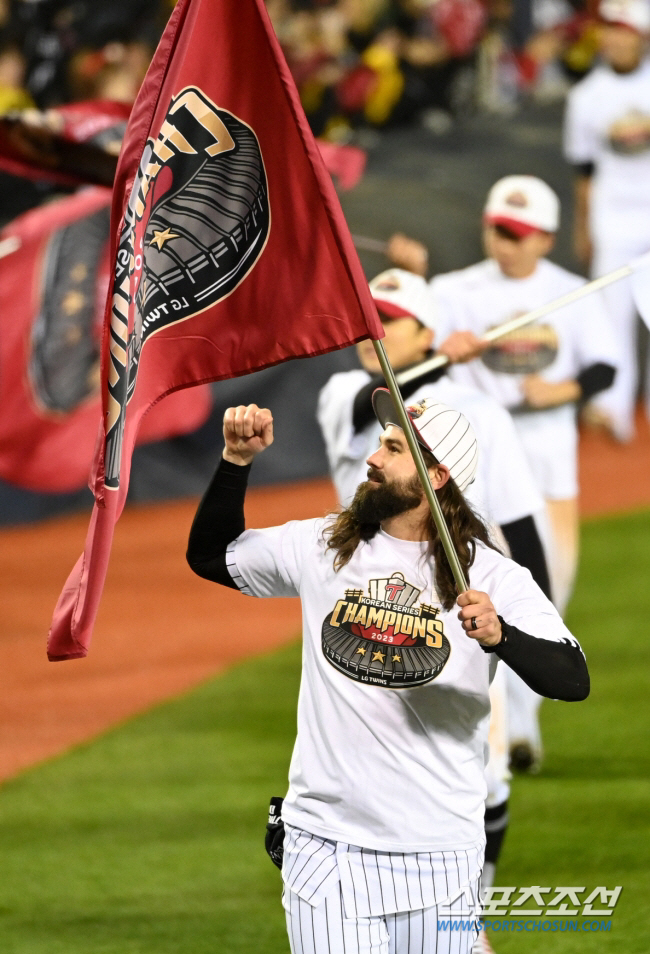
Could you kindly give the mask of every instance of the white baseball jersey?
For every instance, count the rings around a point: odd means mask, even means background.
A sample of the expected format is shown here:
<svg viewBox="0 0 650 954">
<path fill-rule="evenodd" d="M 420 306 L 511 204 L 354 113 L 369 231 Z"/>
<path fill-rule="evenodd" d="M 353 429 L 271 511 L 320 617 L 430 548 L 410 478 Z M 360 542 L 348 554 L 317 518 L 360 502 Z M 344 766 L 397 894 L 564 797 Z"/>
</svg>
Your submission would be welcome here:
<svg viewBox="0 0 650 954">
<path fill-rule="evenodd" d="M 406 403 L 417 403 L 427 397 L 443 403 L 463 413 L 473 427 L 479 447 L 477 478 L 464 494 L 472 505 L 487 521 L 497 524 L 506 524 L 542 510 L 544 505 L 509 414 L 496 402 L 475 389 L 458 384 L 446 375 L 434 383 L 421 385 L 408 399 Z M 352 410 L 354 398 L 358 391 L 370 381 L 370 376 L 364 369 L 334 374 L 320 393 L 317 414 L 325 442 L 332 477 L 341 503 L 345 506 L 349 504 L 359 484 L 367 479 L 367 458 L 377 449 L 382 428 L 379 422 L 374 422 L 359 433 L 355 433 L 352 422 Z"/>
<path fill-rule="evenodd" d="M 525 376 L 535 373 L 552 382 L 575 379 L 582 369 L 599 362 L 616 364 L 617 348 L 601 295 L 595 293 L 580 301 L 557 310 L 539 321 L 497 341 L 477 360 L 451 366 L 450 373 L 454 380 L 488 394 L 513 413 L 515 424 L 541 492 L 548 498 L 571 498 L 577 495 L 577 433 L 575 409 L 571 404 L 540 410 L 524 410 L 521 383 Z M 436 311 L 437 334 L 442 342 L 451 331 L 470 330 L 480 337 L 489 329 L 550 302 L 584 284 L 584 279 L 543 258 L 532 275 L 521 280 L 505 277 L 495 260 L 488 259 L 465 269 L 438 276 L 430 283 Z"/>
<path fill-rule="evenodd" d="M 595 241 L 617 245 L 626 245 L 639 239 L 650 241 L 650 60 L 646 59 L 634 73 L 618 74 L 606 64 L 599 65 L 570 91 L 568 95 L 564 134 L 564 148 L 567 159 L 573 164 L 594 163 L 595 168 L 590 205 L 591 234 Z"/>
<path fill-rule="evenodd" d="M 243 593 L 261 597 L 300 596 L 303 610 L 303 674 L 298 706 L 298 734 L 290 766 L 289 789 L 281 815 L 287 824 L 329 840 L 379 851 L 406 853 L 472 849 L 482 846 L 490 682 L 498 661 L 464 633 L 455 608 L 445 613 L 436 597 L 427 543 L 397 539 L 380 530 L 372 540 L 359 544 L 349 563 L 337 573 L 333 568 L 333 554 L 326 551 L 323 535 L 327 520 L 294 521 L 279 527 L 247 530 L 230 545 L 227 560 L 231 576 Z M 488 593 L 502 618 L 534 636 L 552 640 L 574 640 L 550 602 L 543 595 L 526 570 L 480 543 L 470 573 L 470 586 Z"/>
</svg>

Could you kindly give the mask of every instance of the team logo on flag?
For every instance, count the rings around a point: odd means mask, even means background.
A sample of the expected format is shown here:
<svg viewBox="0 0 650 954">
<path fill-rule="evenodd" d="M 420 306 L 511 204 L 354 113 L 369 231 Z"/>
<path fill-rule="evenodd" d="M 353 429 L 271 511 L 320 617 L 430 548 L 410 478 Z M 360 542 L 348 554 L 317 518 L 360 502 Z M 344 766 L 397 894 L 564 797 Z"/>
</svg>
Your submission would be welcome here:
<svg viewBox="0 0 650 954">
<path fill-rule="evenodd" d="M 450 645 L 438 616 L 440 609 L 418 601 L 421 591 L 406 581 L 401 573 L 395 572 L 389 578 L 369 580 L 368 596 L 360 589 L 346 590 L 344 599 L 339 600 L 331 614 L 326 617 L 322 629 L 322 649 L 326 659 L 337 669 L 355 681 L 387 688 L 399 689 L 422 685 L 436 678 L 447 663 L 450 653 Z"/>
<path fill-rule="evenodd" d="M 118 248 L 112 299 L 108 415 L 105 452 L 105 485 L 118 488 L 126 405 L 134 393 L 141 353 L 147 338 L 164 328 L 191 318 L 229 296 L 248 275 L 260 257 L 268 238 L 271 218 L 266 173 L 258 139 L 251 127 L 229 112 L 218 107 L 197 87 L 187 87 L 173 97 L 157 137 L 148 139 L 130 197 Z"/>
</svg>

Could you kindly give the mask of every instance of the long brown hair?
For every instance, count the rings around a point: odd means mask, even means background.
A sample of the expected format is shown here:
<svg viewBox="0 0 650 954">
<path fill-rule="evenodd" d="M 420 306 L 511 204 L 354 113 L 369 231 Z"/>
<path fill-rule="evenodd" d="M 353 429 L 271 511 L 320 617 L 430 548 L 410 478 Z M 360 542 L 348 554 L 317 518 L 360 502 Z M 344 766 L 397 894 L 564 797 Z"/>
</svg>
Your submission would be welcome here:
<svg viewBox="0 0 650 954">
<path fill-rule="evenodd" d="M 491 538 L 488 528 L 467 502 L 451 476 L 443 487 L 436 491 L 437 496 L 465 577 L 469 580 L 469 569 L 475 560 L 476 540 L 493 549 L 498 550 Z M 360 543 L 371 540 L 381 527 L 379 523 L 360 523 L 348 507 L 339 513 L 333 513 L 324 531 L 327 550 L 335 551 L 334 569 L 338 572 L 349 562 Z M 448 611 L 454 606 L 458 593 L 453 574 L 430 511 L 426 518 L 426 534 L 429 541 L 429 556 L 435 562 L 435 587 L 443 608 Z M 423 456 L 428 469 L 439 464 L 434 455 L 422 447 Z"/>
</svg>

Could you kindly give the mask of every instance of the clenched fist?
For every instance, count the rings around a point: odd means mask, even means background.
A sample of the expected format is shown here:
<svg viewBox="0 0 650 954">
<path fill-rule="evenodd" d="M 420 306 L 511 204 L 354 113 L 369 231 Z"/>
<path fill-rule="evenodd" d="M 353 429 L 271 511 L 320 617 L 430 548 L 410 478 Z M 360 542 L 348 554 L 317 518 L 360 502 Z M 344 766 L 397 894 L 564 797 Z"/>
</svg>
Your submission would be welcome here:
<svg viewBox="0 0 650 954">
<path fill-rule="evenodd" d="M 224 414 L 223 431 L 225 443 L 223 458 L 234 465 L 244 466 L 250 464 L 254 457 L 273 443 L 273 418 L 269 408 L 260 409 L 256 404 L 228 408 Z"/>
</svg>

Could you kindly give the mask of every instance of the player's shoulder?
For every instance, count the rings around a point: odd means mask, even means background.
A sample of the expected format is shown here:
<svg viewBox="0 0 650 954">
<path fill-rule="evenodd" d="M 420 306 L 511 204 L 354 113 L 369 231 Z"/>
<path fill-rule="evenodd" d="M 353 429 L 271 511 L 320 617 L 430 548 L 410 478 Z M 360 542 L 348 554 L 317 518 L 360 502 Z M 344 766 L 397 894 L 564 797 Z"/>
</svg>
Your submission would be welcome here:
<svg viewBox="0 0 650 954">
<path fill-rule="evenodd" d="M 278 529 L 285 541 L 290 541 L 297 548 L 303 550 L 309 550 L 320 547 L 324 536 L 324 532 L 327 521 L 327 517 L 314 517 L 316 518 L 298 519 L 289 521 L 277 528 L 270 528 L 271 531 Z"/>
<path fill-rule="evenodd" d="M 539 264 L 540 276 L 550 284 L 557 290 L 557 297 L 566 292 L 571 291 L 585 284 L 587 279 L 545 258 L 540 260 Z"/>
<path fill-rule="evenodd" d="M 584 77 L 575 84 L 569 91 L 567 97 L 568 104 L 574 108 L 588 106 L 597 103 L 597 96 L 601 93 L 616 80 L 616 75 L 605 64 L 598 64 Z"/>
<path fill-rule="evenodd" d="M 351 392 L 355 393 L 369 381 L 371 377 L 368 372 L 362 369 L 352 369 L 352 370 L 334 373 L 324 385 L 319 393 L 319 404 L 323 402 L 327 402 L 336 395 L 337 396 L 346 395 Z"/>
<path fill-rule="evenodd" d="M 484 589 L 489 593 L 497 587 L 510 586 L 517 588 L 521 586 L 527 587 L 532 581 L 532 577 L 528 569 L 523 567 L 497 549 L 489 546 L 480 541 L 476 541 L 476 549 L 474 562 L 470 571 L 470 584 L 473 588 Z"/>
<path fill-rule="evenodd" d="M 465 290 L 470 291 L 483 286 L 494 277 L 495 272 L 494 263 L 490 259 L 486 259 L 473 265 L 460 269 L 437 275 L 430 282 L 431 291 L 433 295 Z"/>
</svg>

